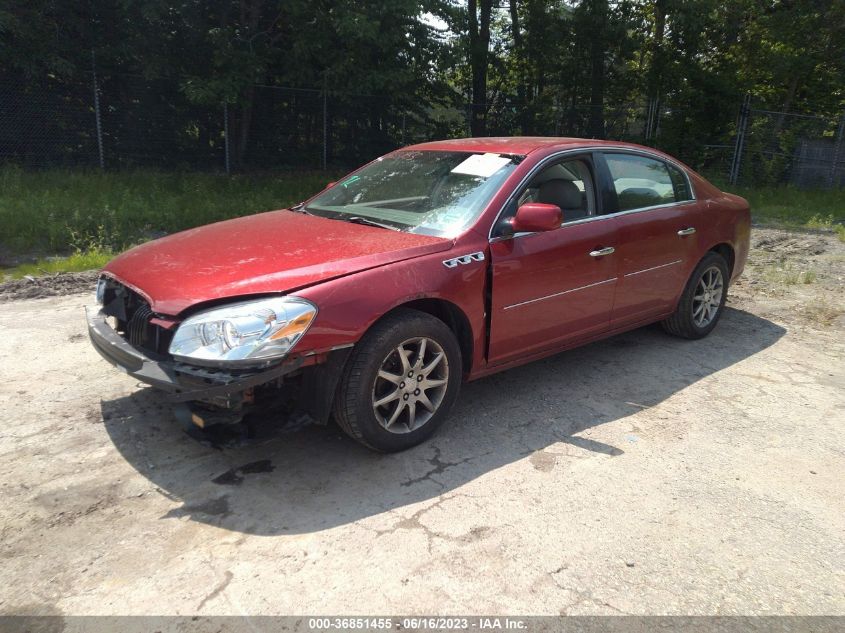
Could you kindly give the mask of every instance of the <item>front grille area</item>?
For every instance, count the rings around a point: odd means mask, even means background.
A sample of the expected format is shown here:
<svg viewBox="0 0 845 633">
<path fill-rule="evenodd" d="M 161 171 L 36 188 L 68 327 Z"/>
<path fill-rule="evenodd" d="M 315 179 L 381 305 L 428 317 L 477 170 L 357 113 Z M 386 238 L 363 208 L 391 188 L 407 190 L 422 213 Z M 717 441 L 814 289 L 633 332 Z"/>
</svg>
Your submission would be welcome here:
<svg viewBox="0 0 845 633">
<path fill-rule="evenodd" d="M 150 322 L 155 315 L 148 303 L 142 296 L 129 288 L 111 279 L 107 279 L 103 299 L 103 313 L 115 319 L 115 330 L 134 346 L 154 356 L 166 356 L 174 331 Z"/>
<path fill-rule="evenodd" d="M 149 322 L 153 315 L 151 308 L 145 302 L 136 309 L 127 323 L 126 332 L 126 338 L 135 346 L 143 347 L 147 344 L 149 336 L 147 330 L 151 325 Z"/>
</svg>

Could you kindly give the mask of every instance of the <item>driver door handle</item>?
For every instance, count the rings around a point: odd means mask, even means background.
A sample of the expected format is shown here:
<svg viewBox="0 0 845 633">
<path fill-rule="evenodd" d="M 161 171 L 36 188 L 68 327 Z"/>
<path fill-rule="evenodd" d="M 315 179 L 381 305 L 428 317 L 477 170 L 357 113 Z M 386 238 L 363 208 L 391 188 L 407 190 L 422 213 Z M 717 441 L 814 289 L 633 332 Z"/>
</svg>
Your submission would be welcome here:
<svg viewBox="0 0 845 633">
<path fill-rule="evenodd" d="M 592 257 L 599 257 L 612 254 L 616 251 L 613 247 L 606 247 L 592 251 L 588 254 Z"/>
<path fill-rule="evenodd" d="M 684 236 L 691 235 L 695 233 L 696 233 L 696 229 L 693 227 L 687 227 L 689 228 L 682 229 L 677 232 L 678 237 L 679 236 Z"/>
</svg>

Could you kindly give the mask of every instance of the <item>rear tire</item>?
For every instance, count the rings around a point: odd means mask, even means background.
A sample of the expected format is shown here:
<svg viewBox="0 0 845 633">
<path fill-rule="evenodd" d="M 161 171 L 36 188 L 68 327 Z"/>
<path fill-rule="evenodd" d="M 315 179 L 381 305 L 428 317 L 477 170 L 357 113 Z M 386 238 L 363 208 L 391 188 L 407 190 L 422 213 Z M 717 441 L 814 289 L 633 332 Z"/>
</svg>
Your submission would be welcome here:
<svg viewBox="0 0 845 633">
<path fill-rule="evenodd" d="M 419 444 L 431 436 L 444 421 L 457 397 L 462 375 L 461 350 L 453 333 L 442 321 L 425 313 L 409 309 L 397 309 L 372 327 L 357 344 L 350 357 L 336 392 L 333 414 L 338 425 L 352 438 L 370 448 L 382 452 L 398 452 Z"/>
<path fill-rule="evenodd" d="M 727 295 L 729 275 L 728 266 L 724 258 L 717 253 L 711 251 L 701 260 L 688 281 L 674 314 L 661 323 L 665 331 L 676 336 L 689 339 L 700 339 L 709 334 L 715 327 L 723 311 Z"/>
</svg>

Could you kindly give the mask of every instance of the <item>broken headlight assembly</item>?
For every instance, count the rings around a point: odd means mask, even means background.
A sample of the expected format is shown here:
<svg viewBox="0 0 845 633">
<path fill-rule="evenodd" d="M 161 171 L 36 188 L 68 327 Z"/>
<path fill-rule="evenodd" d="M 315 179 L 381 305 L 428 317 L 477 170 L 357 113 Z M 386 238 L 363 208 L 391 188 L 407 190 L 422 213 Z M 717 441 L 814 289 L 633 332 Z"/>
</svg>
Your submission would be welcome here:
<svg viewBox="0 0 845 633">
<path fill-rule="evenodd" d="M 180 324 L 170 344 L 169 351 L 177 360 L 194 364 L 214 366 L 257 366 L 266 365 L 287 355 L 309 328 L 317 314 L 317 308 L 307 300 L 295 297 L 276 297 L 232 304 L 200 312 L 188 318 Z"/>
</svg>

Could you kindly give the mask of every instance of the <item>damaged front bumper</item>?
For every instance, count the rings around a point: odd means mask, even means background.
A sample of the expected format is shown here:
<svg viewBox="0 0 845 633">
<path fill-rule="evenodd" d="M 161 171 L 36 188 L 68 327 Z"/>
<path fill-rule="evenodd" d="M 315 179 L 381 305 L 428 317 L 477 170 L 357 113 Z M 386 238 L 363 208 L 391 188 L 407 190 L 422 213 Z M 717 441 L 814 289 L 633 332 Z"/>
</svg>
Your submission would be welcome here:
<svg viewBox="0 0 845 633">
<path fill-rule="evenodd" d="M 85 307 L 89 336 L 94 347 L 103 358 L 116 367 L 138 380 L 165 392 L 172 402 L 199 401 L 226 406 L 233 396 L 241 394 L 254 387 L 272 382 L 299 369 L 303 363 L 301 358 L 288 359 L 273 367 L 254 371 L 245 370 L 231 371 L 220 369 L 198 367 L 181 363 L 143 351 L 132 345 L 116 332 L 107 321 L 107 316 L 96 307 Z"/>
</svg>

